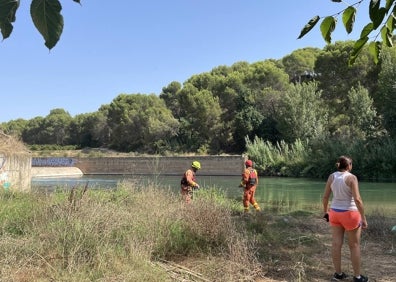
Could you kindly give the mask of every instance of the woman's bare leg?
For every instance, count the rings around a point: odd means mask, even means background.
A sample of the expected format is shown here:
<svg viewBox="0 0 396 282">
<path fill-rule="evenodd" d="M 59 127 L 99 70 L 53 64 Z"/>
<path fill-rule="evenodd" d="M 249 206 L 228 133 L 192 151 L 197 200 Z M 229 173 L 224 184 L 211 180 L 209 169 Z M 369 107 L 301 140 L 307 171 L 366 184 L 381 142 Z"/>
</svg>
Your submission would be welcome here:
<svg viewBox="0 0 396 282">
<path fill-rule="evenodd" d="M 350 251 L 352 265 L 354 273 L 354 276 L 359 276 L 360 274 L 361 268 L 360 270 L 361 264 L 360 244 L 361 232 L 361 228 L 359 227 L 355 229 L 350 231 L 346 231 L 348 238 L 348 243 Z"/>
<path fill-rule="evenodd" d="M 332 259 L 334 267 L 336 272 L 340 274 L 342 272 L 341 265 L 341 251 L 344 239 L 344 234 L 345 230 L 343 227 L 339 226 L 332 226 Z"/>
</svg>

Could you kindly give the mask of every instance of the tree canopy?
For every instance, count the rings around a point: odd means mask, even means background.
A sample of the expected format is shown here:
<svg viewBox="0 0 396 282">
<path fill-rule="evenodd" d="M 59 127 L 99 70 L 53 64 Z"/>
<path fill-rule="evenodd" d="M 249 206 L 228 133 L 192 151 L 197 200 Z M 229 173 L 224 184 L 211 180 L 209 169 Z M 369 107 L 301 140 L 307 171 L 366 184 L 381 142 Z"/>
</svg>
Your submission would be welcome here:
<svg viewBox="0 0 396 282">
<path fill-rule="evenodd" d="M 366 45 L 353 66 L 347 66 L 348 53 L 354 45 L 350 40 L 327 45 L 321 50 L 306 48 L 294 51 L 280 60 L 266 60 L 252 63 L 238 62 L 230 66 L 218 66 L 207 72 L 194 75 L 182 83 L 175 81 L 164 87 L 159 95 L 134 93 L 118 95 L 110 104 L 102 105 L 96 112 L 77 115 L 73 117 L 64 109 L 54 109 L 46 116 L 26 120 L 20 119 L 0 124 L 0 130 L 16 137 L 31 146 L 32 150 L 54 148 L 107 148 L 125 152 L 157 154 L 161 155 L 190 153 L 199 154 L 234 154 L 249 153 L 258 163 L 257 167 L 270 175 L 320 177 L 329 169 L 328 160 L 340 154 L 349 154 L 363 168 L 365 176 L 377 178 L 381 176 L 394 177 L 396 169 L 396 129 L 395 88 L 396 52 L 395 48 L 385 47 L 381 53 L 381 60 L 375 65 Z M 379 174 L 375 166 L 379 163 L 384 164 Z M 314 76 L 307 75 L 311 68 Z"/>
<path fill-rule="evenodd" d="M 395 136 L 394 83 L 395 48 L 386 47 L 382 53 L 381 63 L 375 65 L 366 45 L 353 66 L 347 66 L 348 54 L 353 46 L 351 40 L 327 45 L 321 50 L 314 48 L 306 48 L 294 51 L 280 60 L 265 60 L 252 63 L 237 62 L 230 66 L 218 66 L 207 72 L 195 74 L 182 83 L 175 81 L 164 87 L 159 95 L 130 93 L 117 96 L 110 104 L 102 106 L 97 112 L 77 115 L 72 117 L 63 109 L 54 109 L 48 116 L 35 118 L 29 121 L 17 120 L 0 125 L 4 132 L 20 137 L 28 144 L 41 144 L 70 145 L 80 147 L 107 147 L 122 151 L 131 151 L 148 153 L 185 152 L 210 153 L 243 153 L 246 148 L 245 137 L 252 139 L 257 136 L 274 144 L 283 141 L 292 143 L 299 139 L 319 142 L 324 139 L 334 138 L 340 140 L 354 138 L 364 141 L 381 136 Z"/>
</svg>

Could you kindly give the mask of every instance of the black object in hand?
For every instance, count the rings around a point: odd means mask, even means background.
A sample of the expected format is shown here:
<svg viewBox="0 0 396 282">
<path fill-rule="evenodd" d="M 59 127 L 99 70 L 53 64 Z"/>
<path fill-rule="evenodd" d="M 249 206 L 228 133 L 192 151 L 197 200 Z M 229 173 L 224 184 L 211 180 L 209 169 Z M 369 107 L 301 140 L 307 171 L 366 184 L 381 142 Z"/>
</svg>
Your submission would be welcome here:
<svg viewBox="0 0 396 282">
<path fill-rule="evenodd" d="M 324 221 L 325 219 L 328 223 L 329 221 L 329 214 L 327 213 L 325 213 L 324 217 L 323 215 Z"/>
</svg>

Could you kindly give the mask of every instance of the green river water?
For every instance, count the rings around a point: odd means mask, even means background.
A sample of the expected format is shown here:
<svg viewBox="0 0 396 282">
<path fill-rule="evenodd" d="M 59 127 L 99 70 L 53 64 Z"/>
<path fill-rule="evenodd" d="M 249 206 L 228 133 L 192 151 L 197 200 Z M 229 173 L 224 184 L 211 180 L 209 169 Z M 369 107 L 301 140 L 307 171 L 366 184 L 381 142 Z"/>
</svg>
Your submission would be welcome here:
<svg viewBox="0 0 396 282">
<path fill-rule="evenodd" d="M 273 203 L 281 204 L 287 208 L 303 210 L 310 210 L 317 208 L 319 214 L 321 211 L 321 201 L 325 184 L 325 180 L 297 178 L 261 177 L 259 183 L 256 194 L 256 199 L 262 207 L 266 204 Z M 84 186 L 88 184 L 89 187 L 95 189 L 105 189 L 114 188 L 118 182 L 125 180 L 131 180 L 142 185 L 147 185 L 151 182 L 178 192 L 180 188 L 180 176 L 138 176 L 134 177 L 128 176 L 104 175 L 99 175 L 92 176 L 86 175 L 82 177 L 60 178 L 39 178 L 31 180 L 33 189 L 46 190 L 52 190 L 58 187 L 67 187 Z M 379 210 L 396 217 L 396 183 L 388 182 L 359 182 L 361 195 L 368 213 L 374 210 Z M 221 189 L 229 198 L 241 200 L 242 196 L 242 190 L 238 186 L 240 182 L 240 176 L 200 176 L 197 174 L 197 181 L 200 185 L 201 189 L 212 188 Z"/>
</svg>

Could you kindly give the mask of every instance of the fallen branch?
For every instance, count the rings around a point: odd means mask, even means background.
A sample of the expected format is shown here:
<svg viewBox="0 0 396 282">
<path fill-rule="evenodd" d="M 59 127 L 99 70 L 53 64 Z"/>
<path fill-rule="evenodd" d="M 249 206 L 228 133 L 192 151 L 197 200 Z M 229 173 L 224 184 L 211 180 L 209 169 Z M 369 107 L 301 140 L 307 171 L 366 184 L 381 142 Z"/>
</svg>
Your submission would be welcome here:
<svg viewBox="0 0 396 282">
<path fill-rule="evenodd" d="M 199 273 L 193 271 L 183 266 L 169 261 L 163 260 L 158 260 L 160 261 L 156 261 L 156 264 L 165 269 L 167 272 L 171 271 L 174 273 L 176 270 L 180 276 L 180 274 L 186 274 L 194 278 L 199 279 L 199 281 L 210 282 L 212 282 L 211 281 L 203 277 L 203 275 Z M 187 281 L 183 279 L 179 281 Z"/>
</svg>

